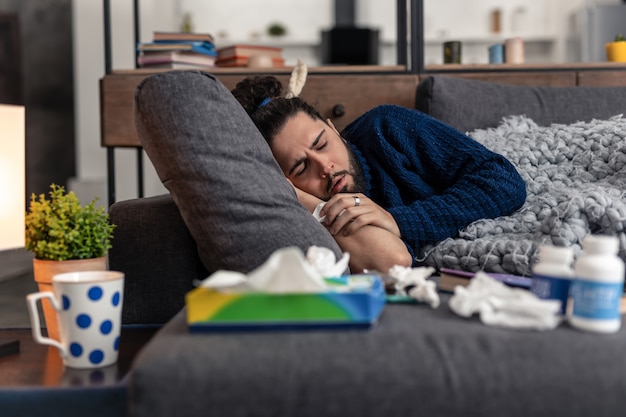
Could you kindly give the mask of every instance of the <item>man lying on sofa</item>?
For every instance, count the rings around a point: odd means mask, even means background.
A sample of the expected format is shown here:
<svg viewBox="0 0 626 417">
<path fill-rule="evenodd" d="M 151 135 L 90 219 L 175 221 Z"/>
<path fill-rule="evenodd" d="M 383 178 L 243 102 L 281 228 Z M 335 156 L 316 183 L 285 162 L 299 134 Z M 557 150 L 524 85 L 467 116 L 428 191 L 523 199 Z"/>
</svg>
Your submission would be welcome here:
<svg viewBox="0 0 626 417">
<path fill-rule="evenodd" d="M 343 251 L 350 253 L 350 268 L 354 272 L 370 269 L 386 271 L 393 265 L 415 266 L 418 247 L 457 235 L 458 231 L 475 220 L 508 215 L 522 206 L 526 197 L 526 187 L 520 175 L 509 161 L 453 128 L 419 111 L 391 105 L 379 106 L 356 119 L 340 134 L 330 120 L 326 120 L 309 104 L 297 97 L 302 85 L 291 88 L 284 97 L 281 82 L 273 76 L 255 76 L 241 81 L 232 91 L 268 143 L 284 174 L 295 188 L 300 202 L 311 212 L 320 207 L 319 215 Z"/>
</svg>

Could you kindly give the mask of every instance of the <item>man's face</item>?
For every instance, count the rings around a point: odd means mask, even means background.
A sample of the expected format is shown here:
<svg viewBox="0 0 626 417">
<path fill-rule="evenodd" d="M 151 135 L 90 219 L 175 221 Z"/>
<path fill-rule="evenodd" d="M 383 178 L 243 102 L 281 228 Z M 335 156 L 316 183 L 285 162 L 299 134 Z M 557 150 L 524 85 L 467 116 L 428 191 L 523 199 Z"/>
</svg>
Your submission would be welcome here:
<svg viewBox="0 0 626 417">
<path fill-rule="evenodd" d="M 272 140 L 272 151 L 284 173 L 296 187 L 323 200 L 327 200 L 332 196 L 340 192 L 363 192 L 363 180 L 361 170 L 349 149 L 331 122 L 326 123 L 321 120 L 312 118 L 303 112 L 299 112 L 288 120 L 280 131 Z"/>
</svg>

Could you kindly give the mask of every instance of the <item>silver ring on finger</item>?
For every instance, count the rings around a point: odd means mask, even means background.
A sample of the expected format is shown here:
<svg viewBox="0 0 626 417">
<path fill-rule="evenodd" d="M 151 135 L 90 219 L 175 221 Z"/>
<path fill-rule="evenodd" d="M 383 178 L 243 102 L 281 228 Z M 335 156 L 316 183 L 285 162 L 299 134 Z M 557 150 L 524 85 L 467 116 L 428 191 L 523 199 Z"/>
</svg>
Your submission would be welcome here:
<svg viewBox="0 0 626 417">
<path fill-rule="evenodd" d="M 355 207 L 359 206 L 361 201 L 360 202 L 360 197 L 358 196 L 352 196 L 354 197 L 354 201 Z"/>
</svg>

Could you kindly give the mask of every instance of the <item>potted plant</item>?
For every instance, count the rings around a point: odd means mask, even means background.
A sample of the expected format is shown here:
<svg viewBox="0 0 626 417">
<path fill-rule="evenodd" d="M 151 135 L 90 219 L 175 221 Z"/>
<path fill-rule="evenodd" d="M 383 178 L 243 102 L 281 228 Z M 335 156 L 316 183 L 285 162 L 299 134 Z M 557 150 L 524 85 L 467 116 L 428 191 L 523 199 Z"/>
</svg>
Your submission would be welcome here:
<svg viewBox="0 0 626 417">
<path fill-rule="evenodd" d="M 606 50 L 607 60 L 611 62 L 626 62 L 626 38 L 620 34 L 615 37 L 615 39 L 613 42 L 609 42 L 605 44 Z"/>
<path fill-rule="evenodd" d="M 25 248 L 34 253 L 33 266 L 34 277 L 40 291 L 52 291 L 52 276 L 65 272 L 107 269 L 106 254 L 111 247 L 114 225 L 110 224 L 108 214 L 103 207 L 96 207 L 96 199 L 83 207 L 74 192 L 66 193 L 65 188 L 52 183 L 48 198 L 44 193 L 37 196 L 32 193 L 29 208 L 25 217 Z M 48 336 L 58 340 L 58 330 L 55 311 L 47 299 L 42 301 Z"/>
<path fill-rule="evenodd" d="M 270 24 L 267 28 L 267 34 L 272 37 L 280 37 L 286 35 L 287 31 L 286 27 L 282 24 L 277 22 Z"/>
</svg>

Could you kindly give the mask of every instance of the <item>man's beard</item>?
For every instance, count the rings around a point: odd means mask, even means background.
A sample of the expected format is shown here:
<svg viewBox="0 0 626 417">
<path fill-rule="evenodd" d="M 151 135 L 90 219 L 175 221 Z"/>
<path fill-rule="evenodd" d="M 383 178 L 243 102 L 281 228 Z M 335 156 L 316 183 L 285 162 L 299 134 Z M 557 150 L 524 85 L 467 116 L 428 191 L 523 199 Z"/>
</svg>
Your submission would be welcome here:
<svg viewBox="0 0 626 417">
<path fill-rule="evenodd" d="M 334 179 L 338 176 L 342 176 L 347 175 L 351 176 L 353 180 L 353 184 L 344 186 L 338 193 L 364 193 L 366 189 L 366 183 L 362 168 L 357 159 L 352 149 L 346 144 L 345 144 L 349 157 L 349 169 L 337 172 L 329 177 L 328 194 L 330 195 Z"/>
</svg>

